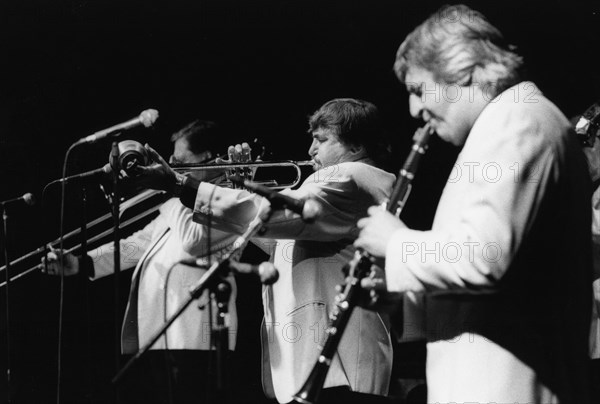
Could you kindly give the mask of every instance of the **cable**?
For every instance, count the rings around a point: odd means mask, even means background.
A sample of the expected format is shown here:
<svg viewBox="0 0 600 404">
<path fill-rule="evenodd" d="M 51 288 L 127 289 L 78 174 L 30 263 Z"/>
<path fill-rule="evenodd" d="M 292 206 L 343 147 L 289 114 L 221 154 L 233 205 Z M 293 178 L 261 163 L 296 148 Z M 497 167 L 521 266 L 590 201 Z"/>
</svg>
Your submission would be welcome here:
<svg viewBox="0 0 600 404">
<path fill-rule="evenodd" d="M 60 220 L 59 230 L 60 236 L 59 246 L 60 252 L 60 281 L 59 304 L 58 342 L 57 343 L 57 380 L 56 403 L 60 404 L 60 394 L 62 371 L 62 333 L 63 325 L 64 291 L 64 267 L 64 256 L 62 252 L 64 248 L 64 217 L 65 205 L 66 181 L 63 181 L 61 185 L 61 197 Z M 77 144 L 72 144 L 66 152 L 63 164 L 62 177 L 66 179 L 66 174 L 68 158 L 70 153 Z"/>
<path fill-rule="evenodd" d="M 172 374 L 173 360 L 170 360 L 168 341 L 168 330 L 166 330 L 164 334 L 164 341 L 165 345 L 164 354 L 165 366 L 165 370 L 167 374 L 167 391 L 168 403 L 171 404 L 173 403 L 173 385 Z M 168 286 L 171 274 L 176 265 L 171 265 L 167 272 L 164 285 L 163 312 L 163 323 L 168 321 L 167 309 L 168 311 Z M 168 231 L 171 232 L 171 229 Z"/>
</svg>

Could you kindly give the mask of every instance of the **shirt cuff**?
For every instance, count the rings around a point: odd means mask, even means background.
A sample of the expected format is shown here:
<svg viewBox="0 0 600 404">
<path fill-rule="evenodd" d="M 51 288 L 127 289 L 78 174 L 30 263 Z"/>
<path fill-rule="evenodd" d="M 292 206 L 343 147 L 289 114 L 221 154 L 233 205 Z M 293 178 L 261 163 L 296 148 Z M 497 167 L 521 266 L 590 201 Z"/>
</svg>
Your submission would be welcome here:
<svg viewBox="0 0 600 404">
<path fill-rule="evenodd" d="M 194 209 L 196 197 L 201 181 L 190 177 L 184 177 L 184 179 L 180 182 L 176 188 L 176 196 L 179 196 L 182 204 L 190 209 Z"/>
</svg>

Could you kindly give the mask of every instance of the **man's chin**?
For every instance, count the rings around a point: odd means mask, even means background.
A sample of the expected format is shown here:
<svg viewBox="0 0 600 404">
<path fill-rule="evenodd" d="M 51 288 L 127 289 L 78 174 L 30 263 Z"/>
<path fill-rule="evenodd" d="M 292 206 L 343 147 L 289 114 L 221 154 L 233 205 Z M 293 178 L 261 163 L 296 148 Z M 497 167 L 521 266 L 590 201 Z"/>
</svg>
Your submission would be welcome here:
<svg viewBox="0 0 600 404">
<path fill-rule="evenodd" d="M 451 135 L 445 138 L 441 137 L 442 139 L 443 140 L 453 145 L 453 146 L 462 147 L 466 141 L 466 137 Z"/>
<path fill-rule="evenodd" d="M 460 141 L 462 137 L 455 133 L 451 133 L 443 128 L 441 128 L 440 132 L 439 130 L 438 132 L 436 128 L 436 133 L 440 139 L 451 144 L 456 146 L 460 146 L 463 142 Z"/>
<path fill-rule="evenodd" d="M 442 129 L 443 130 L 439 130 L 436 128 L 435 132 L 439 138 L 446 142 L 452 143 L 452 138 L 447 132 Z"/>
</svg>

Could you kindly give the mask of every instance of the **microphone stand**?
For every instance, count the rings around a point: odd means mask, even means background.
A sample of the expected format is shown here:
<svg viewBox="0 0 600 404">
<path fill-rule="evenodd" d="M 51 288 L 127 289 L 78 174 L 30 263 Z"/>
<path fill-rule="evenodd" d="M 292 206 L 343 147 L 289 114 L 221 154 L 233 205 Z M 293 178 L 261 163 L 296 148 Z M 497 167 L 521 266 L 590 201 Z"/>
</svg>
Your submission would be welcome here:
<svg viewBox="0 0 600 404">
<path fill-rule="evenodd" d="M 215 341 L 216 359 L 216 385 L 217 393 L 225 403 L 230 401 L 226 398 L 229 393 L 227 386 L 227 355 L 229 344 L 229 329 L 226 320 L 228 313 L 228 304 L 231 293 L 231 284 L 222 277 L 217 283 L 216 288 L 211 288 L 216 298 L 217 306 L 217 311 L 216 326 L 213 331 L 213 336 L 212 340 Z"/>
<path fill-rule="evenodd" d="M 86 336 L 85 363 L 91 363 L 91 357 L 90 353 L 91 345 L 91 330 L 90 307 L 90 293 L 87 268 L 80 268 L 80 279 L 83 284 L 84 300 L 86 323 Z M 81 242 L 80 253 L 83 258 L 80 263 L 87 262 L 86 256 L 88 251 L 87 238 L 87 186 L 85 181 L 83 181 L 81 187 L 81 219 L 80 236 Z M 85 369 L 85 387 L 86 401 L 90 402 L 92 397 L 91 380 L 89 369 Z"/>
<path fill-rule="evenodd" d="M 219 310 L 216 330 L 217 340 L 217 360 L 221 363 L 216 363 L 219 371 L 217 382 L 222 383 L 218 387 L 218 391 L 227 392 L 225 384 L 225 355 L 228 348 L 228 330 L 224 321 L 229 292 L 219 290 L 223 284 L 222 280 L 230 273 L 230 260 L 243 250 L 250 239 L 255 235 L 260 233 L 265 223 L 269 220 L 272 211 L 270 207 L 259 214 L 258 218 L 250 224 L 246 232 L 233 243 L 233 249 L 224 255 L 220 261 L 214 263 L 190 290 L 188 298 L 183 302 L 175 312 L 149 340 L 125 365 L 115 376 L 112 380 L 113 384 L 118 383 L 129 369 L 146 353 L 188 307 L 195 300 L 199 298 L 207 288 L 216 288 L 215 294 L 222 309 Z"/>
<path fill-rule="evenodd" d="M 114 257 L 113 259 L 114 265 L 114 334 L 115 350 L 114 355 L 115 369 L 119 370 L 120 364 L 120 353 L 121 355 L 120 344 L 121 340 L 120 335 L 120 278 L 120 243 L 119 226 L 120 222 L 119 213 L 119 205 L 120 201 L 119 188 L 119 149 L 117 141 L 113 141 L 111 151 L 110 161 L 113 175 L 113 186 L 112 211 L 114 224 L 113 231 Z M 118 390 L 115 390 L 115 394 L 116 404 L 120 403 Z"/>
<path fill-rule="evenodd" d="M 7 399 L 7 403 L 11 404 L 11 363 L 10 358 L 11 354 L 10 341 L 10 322 L 9 299 L 10 271 L 10 262 L 8 252 L 8 216 L 6 208 L 4 204 L 0 204 L 2 212 L 2 226 L 0 226 L 3 243 L 3 250 L 5 262 L 5 289 L 6 309 L 5 313 L 6 319 L 6 342 L 7 354 L 6 361 Z"/>
</svg>

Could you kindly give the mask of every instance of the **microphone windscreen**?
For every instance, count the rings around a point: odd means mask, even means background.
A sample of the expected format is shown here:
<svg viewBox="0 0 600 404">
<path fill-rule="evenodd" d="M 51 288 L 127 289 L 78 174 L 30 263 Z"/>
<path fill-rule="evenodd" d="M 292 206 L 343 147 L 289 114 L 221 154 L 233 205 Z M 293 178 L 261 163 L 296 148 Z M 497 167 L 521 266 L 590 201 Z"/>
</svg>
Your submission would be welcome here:
<svg viewBox="0 0 600 404">
<path fill-rule="evenodd" d="M 149 127 L 153 125 L 158 118 L 158 111 L 154 109 L 149 109 L 142 112 L 139 117 L 140 121 L 145 127 Z"/>
<path fill-rule="evenodd" d="M 22 196 L 23 200 L 27 205 L 32 206 L 36 203 L 35 198 L 33 194 L 31 193 L 27 193 Z"/>
</svg>

